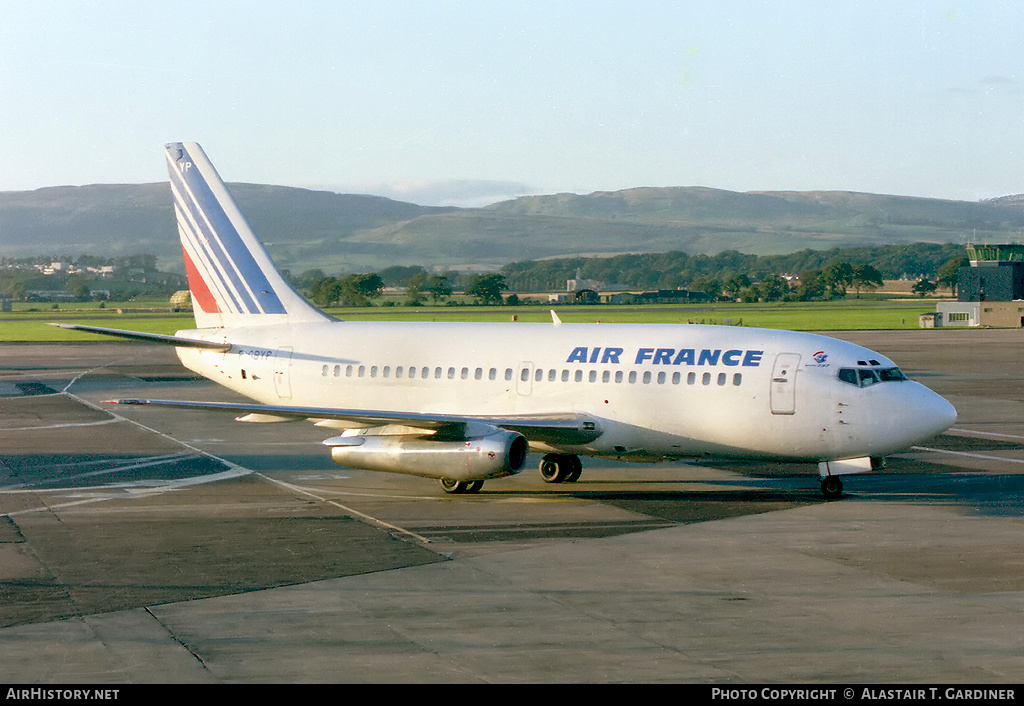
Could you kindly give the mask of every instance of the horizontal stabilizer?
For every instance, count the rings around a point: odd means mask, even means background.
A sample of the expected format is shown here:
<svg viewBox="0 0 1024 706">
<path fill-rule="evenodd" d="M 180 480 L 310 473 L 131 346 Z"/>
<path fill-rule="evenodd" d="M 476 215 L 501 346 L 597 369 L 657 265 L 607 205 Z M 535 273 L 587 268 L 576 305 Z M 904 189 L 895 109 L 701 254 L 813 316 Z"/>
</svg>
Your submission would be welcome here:
<svg viewBox="0 0 1024 706">
<path fill-rule="evenodd" d="M 66 329 L 75 330 L 102 335 L 117 337 L 134 340 L 171 345 L 178 347 L 202 349 L 221 351 L 227 351 L 231 349 L 231 344 L 186 338 L 182 337 L 141 332 L 77 324 L 61 323 L 50 323 L 50 325 Z"/>
</svg>

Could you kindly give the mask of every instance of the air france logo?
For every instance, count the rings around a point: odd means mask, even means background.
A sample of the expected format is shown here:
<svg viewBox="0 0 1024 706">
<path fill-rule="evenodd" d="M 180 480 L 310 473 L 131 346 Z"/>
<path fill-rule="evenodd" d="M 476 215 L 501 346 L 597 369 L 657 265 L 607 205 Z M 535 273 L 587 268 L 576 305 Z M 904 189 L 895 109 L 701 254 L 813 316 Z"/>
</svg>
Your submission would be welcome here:
<svg viewBox="0 0 1024 706">
<path fill-rule="evenodd" d="M 828 355 L 823 351 L 818 351 L 812 355 L 812 357 L 816 364 L 812 367 L 829 367 L 828 359 Z"/>
<path fill-rule="evenodd" d="M 633 364 L 638 365 L 646 363 L 657 365 L 719 366 L 717 365 L 752 367 L 759 366 L 764 352 L 760 350 L 744 350 L 740 349 L 724 350 L 720 349 L 664 348 L 638 348 L 634 356 L 627 356 L 626 360 L 633 357 Z M 626 349 L 614 347 L 593 347 L 581 346 L 574 348 L 565 361 L 568 363 L 582 363 L 619 365 Z"/>
</svg>

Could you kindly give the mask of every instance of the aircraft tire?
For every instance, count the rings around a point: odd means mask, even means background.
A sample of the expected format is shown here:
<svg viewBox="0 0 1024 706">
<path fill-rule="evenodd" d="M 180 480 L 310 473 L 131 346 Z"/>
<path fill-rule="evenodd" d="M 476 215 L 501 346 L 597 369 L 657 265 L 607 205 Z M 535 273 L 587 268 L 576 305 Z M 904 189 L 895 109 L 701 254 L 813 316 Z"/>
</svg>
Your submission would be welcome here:
<svg viewBox="0 0 1024 706">
<path fill-rule="evenodd" d="M 569 472 L 569 468 L 564 456 L 559 454 L 546 454 L 542 459 L 539 465 L 539 471 L 543 480 L 548 483 L 564 483 Z"/>
<path fill-rule="evenodd" d="M 550 483 L 574 482 L 579 479 L 582 469 L 582 465 L 578 456 L 566 454 L 546 454 L 542 459 L 539 466 L 540 475 L 545 482 Z"/>
<path fill-rule="evenodd" d="M 578 456 L 571 455 L 564 457 L 569 465 L 569 469 L 564 482 L 575 482 L 579 480 L 582 472 L 582 464 Z"/>
<path fill-rule="evenodd" d="M 452 494 L 473 494 L 478 492 L 483 486 L 484 480 L 468 481 L 461 481 L 444 478 L 438 480 L 445 493 Z"/>
<path fill-rule="evenodd" d="M 841 480 L 836 476 L 829 476 L 821 479 L 821 489 L 822 493 L 826 499 L 837 499 L 842 495 L 843 487 Z"/>
</svg>

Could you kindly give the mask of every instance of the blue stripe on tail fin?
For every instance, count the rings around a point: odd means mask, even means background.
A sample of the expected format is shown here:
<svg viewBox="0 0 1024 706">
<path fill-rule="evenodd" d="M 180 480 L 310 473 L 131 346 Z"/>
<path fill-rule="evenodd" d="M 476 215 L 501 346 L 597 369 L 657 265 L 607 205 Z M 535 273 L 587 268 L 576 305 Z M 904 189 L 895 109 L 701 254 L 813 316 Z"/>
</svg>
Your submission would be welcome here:
<svg viewBox="0 0 1024 706">
<path fill-rule="evenodd" d="M 201 328 L 332 320 L 306 300 L 285 280 L 253 233 L 215 169 L 197 143 L 172 143 L 165 146 L 175 211 L 193 303 L 197 326 Z"/>
</svg>

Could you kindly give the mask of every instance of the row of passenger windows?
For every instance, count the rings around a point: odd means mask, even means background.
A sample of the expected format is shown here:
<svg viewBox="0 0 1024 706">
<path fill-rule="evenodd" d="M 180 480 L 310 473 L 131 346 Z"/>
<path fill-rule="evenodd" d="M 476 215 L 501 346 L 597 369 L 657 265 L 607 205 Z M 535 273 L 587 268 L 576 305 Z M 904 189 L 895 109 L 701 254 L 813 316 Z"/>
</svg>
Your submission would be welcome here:
<svg viewBox="0 0 1024 706">
<path fill-rule="evenodd" d="M 336 366 L 322 365 L 322 376 L 344 377 L 399 378 L 485 380 L 498 380 L 498 369 L 471 368 L 413 367 L 370 366 L 358 365 Z M 546 369 L 538 368 L 532 372 L 528 367 L 520 370 L 520 381 L 527 382 L 531 380 L 536 382 L 549 381 L 573 382 L 634 383 L 640 381 L 644 384 L 683 384 L 683 372 L 657 372 L 645 371 L 641 374 L 635 371 L 588 370 Z M 688 372 L 685 377 L 686 385 L 696 385 L 699 380 L 702 385 L 727 385 L 730 379 L 729 374 L 723 372 L 716 375 L 710 372 L 703 372 L 698 379 L 697 372 Z M 738 387 L 742 382 L 742 373 L 735 373 L 731 375 L 731 384 Z M 513 381 L 514 369 L 506 368 L 503 374 L 504 381 Z"/>
</svg>

